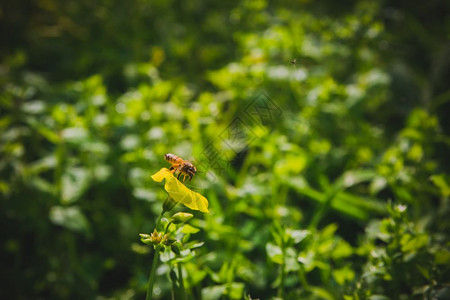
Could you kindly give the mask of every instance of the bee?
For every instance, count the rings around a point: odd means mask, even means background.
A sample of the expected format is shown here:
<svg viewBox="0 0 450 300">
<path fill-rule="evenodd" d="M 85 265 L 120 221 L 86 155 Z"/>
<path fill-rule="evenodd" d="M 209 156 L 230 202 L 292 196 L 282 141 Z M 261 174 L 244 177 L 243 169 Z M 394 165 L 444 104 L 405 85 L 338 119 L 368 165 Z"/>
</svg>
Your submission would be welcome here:
<svg viewBox="0 0 450 300">
<path fill-rule="evenodd" d="M 292 65 L 296 65 L 297 63 L 297 59 L 296 58 L 290 61 L 290 62 Z"/>
<path fill-rule="evenodd" d="M 185 182 L 186 176 L 189 176 L 189 181 L 192 180 L 193 176 L 197 173 L 197 170 L 195 166 L 190 162 L 170 153 L 164 155 L 164 159 L 173 165 L 168 169 L 173 173 L 177 172 L 179 172 L 177 178 L 179 179 L 180 175 L 183 174 L 183 183 Z"/>
</svg>

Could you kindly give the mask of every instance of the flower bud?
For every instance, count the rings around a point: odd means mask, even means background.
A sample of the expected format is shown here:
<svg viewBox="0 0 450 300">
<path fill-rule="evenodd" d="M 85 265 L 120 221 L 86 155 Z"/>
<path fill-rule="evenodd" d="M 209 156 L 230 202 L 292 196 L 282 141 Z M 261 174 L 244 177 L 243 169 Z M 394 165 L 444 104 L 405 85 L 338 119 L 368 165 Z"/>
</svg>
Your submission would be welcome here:
<svg viewBox="0 0 450 300">
<path fill-rule="evenodd" d="M 181 212 L 179 212 L 175 214 L 171 217 L 171 222 L 175 224 L 185 223 L 193 217 L 193 214 L 189 213 Z"/>
<path fill-rule="evenodd" d="M 177 204 L 177 202 L 173 199 L 170 197 L 169 197 L 164 201 L 163 206 L 163 212 L 167 212 L 173 209 Z"/>
<path fill-rule="evenodd" d="M 151 237 L 149 234 L 139 234 L 142 242 L 148 245 L 151 244 L 152 244 Z"/>
<path fill-rule="evenodd" d="M 163 236 L 163 234 L 162 233 L 158 233 L 156 229 L 154 229 L 154 230 L 150 237 L 150 241 L 155 244 L 157 244 L 161 243 Z"/>
</svg>

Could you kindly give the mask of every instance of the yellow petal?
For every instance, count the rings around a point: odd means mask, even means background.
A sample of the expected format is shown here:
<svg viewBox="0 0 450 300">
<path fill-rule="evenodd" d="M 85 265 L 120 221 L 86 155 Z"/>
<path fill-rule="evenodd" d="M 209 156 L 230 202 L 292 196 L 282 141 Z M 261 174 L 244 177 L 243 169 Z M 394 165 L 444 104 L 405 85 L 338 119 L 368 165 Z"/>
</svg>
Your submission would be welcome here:
<svg viewBox="0 0 450 300">
<path fill-rule="evenodd" d="M 163 168 L 159 171 L 150 177 L 155 181 L 160 182 L 164 179 L 166 180 L 164 188 L 168 193 L 175 201 L 183 204 L 189 208 L 194 210 L 198 210 L 204 212 L 208 212 L 208 200 L 203 196 L 189 189 L 176 178 L 173 175 L 167 168 Z"/>
<path fill-rule="evenodd" d="M 167 176 L 171 175 L 173 176 L 171 172 L 166 168 L 162 168 L 162 169 L 150 177 L 155 181 L 157 182 L 161 182 Z"/>
</svg>

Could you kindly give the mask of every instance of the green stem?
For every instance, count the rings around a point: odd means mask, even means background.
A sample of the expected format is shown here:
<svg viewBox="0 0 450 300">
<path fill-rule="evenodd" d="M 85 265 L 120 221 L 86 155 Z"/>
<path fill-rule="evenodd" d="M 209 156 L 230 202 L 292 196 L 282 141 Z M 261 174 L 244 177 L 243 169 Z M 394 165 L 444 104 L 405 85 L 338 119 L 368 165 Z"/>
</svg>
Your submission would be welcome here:
<svg viewBox="0 0 450 300">
<path fill-rule="evenodd" d="M 179 276 L 179 281 L 181 293 L 182 298 L 180 299 L 186 300 L 186 294 L 184 284 L 183 275 L 181 265 L 181 263 L 178 263 L 177 265 Z"/>
<path fill-rule="evenodd" d="M 284 290 L 285 272 L 285 249 L 284 244 L 283 242 L 282 249 L 282 257 L 281 272 L 280 285 L 278 291 L 278 297 L 282 299 L 284 298 Z"/>
<path fill-rule="evenodd" d="M 313 230 L 311 229 L 317 228 L 321 220 L 325 214 L 330 208 L 335 197 L 339 191 L 339 189 L 337 188 L 333 188 L 330 192 L 326 194 L 325 199 L 325 200 L 316 212 L 313 217 L 308 227 L 308 229 Z"/>
<path fill-rule="evenodd" d="M 65 147 L 63 141 L 59 140 L 56 151 L 57 164 L 55 170 L 54 176 L 55 186 L 55 192 L 61 204 L 62 202 L 62 177 L 64 169 Z"/>
<path fill-rule="evenodd" d="M 172 276 L 173 269 L 171 266 L 170 273 L 170 277 L 172 284 L 172 289 L 171 294 L 172 300 L 174 300 L 178 299 L 178 291 L 179 289 L 177 285 L 177 279 Z"/>
<path fill-rule="evenodd" d="M 152 266 L 149 278 L 148 287 L 146 296 L 146 300 L 150 300 L 152 297 L 153 289 L 153 285 L 155 281 L 156 267 L 158 263 L 160 250 L 161 246 L 159 245 L 157 245 L 155 249 L 155 254 L 154 254 Z"/>
<path fill-rule="evenodd" d="M 156 225 L 156 229 L 158 230 L 159 225 L 161 221 L 163 214 L 164 216 L 165 211 L 163 210 L 160 215 Z"/>
<path fill-rule="evenodd" d="M 170 225 L 172 224 L 172 221 L 168 223 L 166 227 L 163 235 L 166 235 Z"/>
<path fill-rule="evenodd" d="M 158 244 L 155 248 L 155 253 L 153 259 L 151 271 L 149 277 L 148 287 L 147 289 L 146 300 L 150 300 L 152 297 L 153 290 L 153 286 L 155 281 L 155 273 L 159 258 L 160 250 L 162 246 Z M 166 211 L 164 210 L 163 210 L 160 215 L 157 222 L 156 227 L 157 230 L 159 226 L 162 218 L 162 217 Z"/>
<path fill-rule="evenodd" d="M 300 263 L 300 266 L 298 274 L 299 274 L 299 279 L 305 290 L 309 290 L 309 285 L 306 278 L 305 273 L 304 267 L 302 263 Z"/>
</svg>

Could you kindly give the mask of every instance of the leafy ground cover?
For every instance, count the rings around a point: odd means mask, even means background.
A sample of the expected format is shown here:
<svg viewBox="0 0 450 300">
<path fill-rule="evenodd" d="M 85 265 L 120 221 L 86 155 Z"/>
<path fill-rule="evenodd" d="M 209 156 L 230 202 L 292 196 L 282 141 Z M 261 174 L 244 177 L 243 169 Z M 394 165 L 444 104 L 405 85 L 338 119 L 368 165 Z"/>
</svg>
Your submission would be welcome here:
<svg viewBox="0 0 450 300">
<path fill-rule="evenodd" d="M 149 273 L 155 264 L 152 299 L 448 299 L 450 295 L 450 246 L 449 99 L 449 5 L 443 1 L 420 2 L 416 1 L 272 1 L 260 0 L 222 1 L 53 1 L 18 1 L 0 4 L 2 38 L 0 73 L 0 258 L 0 299 L 143 299 L 148 291 Z M 192 162 L 199 172 L 185 186 L 197 204 L 167 208 L 167 191 L 150 177 L 170 165 L 163 156 L 172 152 Z M 176 186 L 175 177 L 164 177 Z"/>
</svg>

